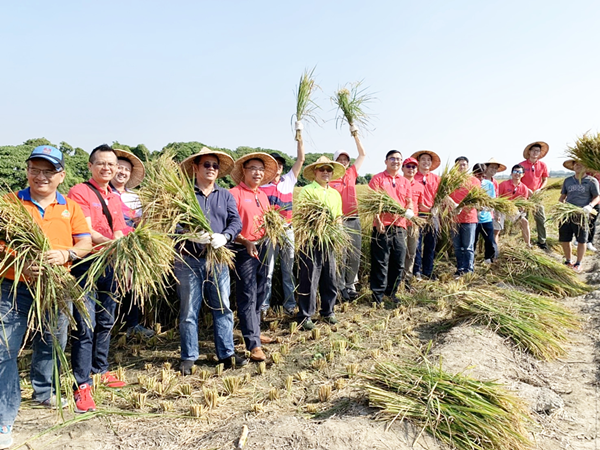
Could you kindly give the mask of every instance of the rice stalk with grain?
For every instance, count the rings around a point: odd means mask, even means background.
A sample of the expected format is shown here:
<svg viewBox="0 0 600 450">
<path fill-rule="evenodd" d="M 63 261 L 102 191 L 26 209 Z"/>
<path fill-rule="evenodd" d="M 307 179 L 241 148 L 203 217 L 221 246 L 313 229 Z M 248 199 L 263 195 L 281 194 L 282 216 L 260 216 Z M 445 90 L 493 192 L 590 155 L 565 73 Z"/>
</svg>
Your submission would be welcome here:
<svg viewBox="0 0 600 450">
<path fill-rule="evenodd" d="M 377 190 L 369 189 L 362 193 L 358 200 L 359 216 L 371 224 L 375 216 L 383 213 L 387 213 L 400 216 L 404 216 L 406 212 L 406 208 L 402 207 L 399 203 L 384 190 Z M 425 225 L 426 221 L 416 215 L 409 219 L 416 226 L 421 227 Z"/>
<path fill-rule="evenodd" d="M 315 92 L 319 87 L 315 82 L 314 77 L 314 72 L 315 68 L 309 70 L 306 68 L 300 79 L 297 90 L 296 99 L 296 112 L 294 116 L 296 121 L 312 121 L 316 123 L 318 122 L 318 118 L 316 115 L 316 110 L 320 108 L 314 101 L 312 97 Z M 296 130 L 295 140 L 297 141 L 301 140 L 301 130 Z"/>
<path fill-rule="evenodd" d="M 588 169 L 595 172 L 600 172 L 600 133 L 595 134 L 588 132 L 579 137 L 573 146 L 569 146 L 567 150 L 567 155 L 578 161 Z"/>
<path fill-rule="evenodd" d="M 358 82 L 350 83 L 336 91 L 331 101 L 338 107 L 338 111 L 335 122 L 339 125 L 345 121 L 351 127 L 360 125 L 363 127 L 368 127 L 370 120 L 369 116 L 365 109 L 366 105 L 374 100 L 373 95 L 366 92 L 366 88 L 362 88 L 362 81 Z M 356 136 L 358 132 L 357 130 L 351 130 L 352 136 Z"/>
</svg>

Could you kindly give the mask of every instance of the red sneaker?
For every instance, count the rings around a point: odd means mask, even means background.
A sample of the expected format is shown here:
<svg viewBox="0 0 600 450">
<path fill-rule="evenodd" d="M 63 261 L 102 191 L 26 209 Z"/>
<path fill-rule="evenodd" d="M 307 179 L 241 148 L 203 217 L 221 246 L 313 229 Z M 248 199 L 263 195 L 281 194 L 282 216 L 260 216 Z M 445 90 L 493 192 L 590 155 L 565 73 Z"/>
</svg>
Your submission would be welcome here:
<svg viewBox="0 0 600 450">
<path fill-rule="evenodd" d="M 93 398 L 91 394 L 91 387 L 87 384 L 83 384 L 74 392 L 75 408 L 75 412 L 80 413 L 85 413 L 89 411 L 96 411 L 96 405 Z"/>
<path fill-rule="evenodd" d="M 125 382 L 120 380 L 114 376 L 111 372 L 107 372 L 103 374 L 102 375 L 101 380 L 107 387 L 114 388 L 121 388 L 127 385 L 126 384 Z"/>
</svg>

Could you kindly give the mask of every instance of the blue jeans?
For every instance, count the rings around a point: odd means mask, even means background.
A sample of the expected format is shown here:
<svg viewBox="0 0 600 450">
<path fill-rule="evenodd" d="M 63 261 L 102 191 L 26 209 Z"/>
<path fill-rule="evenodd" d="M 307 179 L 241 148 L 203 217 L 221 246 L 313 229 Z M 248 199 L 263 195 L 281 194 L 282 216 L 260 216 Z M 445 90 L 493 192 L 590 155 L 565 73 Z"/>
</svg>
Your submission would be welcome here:
<svg viewBox="0 0 600 450">
<path fill-rule="evenodd" d="M 229 298 L 230 294 L 230 280 L 229 271 L 226 266 L 219 267 L 212 273 L 208 274 L 205 259 L 187 255 L 176 261 L 174 268 L 175 276 L 179 282 L 177 290 L 180 301 L 179 329 L 181 346 L 181 360 L 188 360 L 195 361 L 199 357 L 198 334 L 198 316 L 204 300 L 212 312 L 216 355 L 221 360 L 231 357 L 234 353 L 233 328 L 233 314 L 230 308 Z"/>
<path fill-rule="evenodd" d="M 28 316 L 33 300 L 29 291 L 24 283 L 19 283 L 15 297 L 11 291 L 13 287 L 13 280 L 4 280 L 1 285 L 0 312 L 0 426 L 12 426 L 16 417 L 20 406 L 21 396 L 17 358 L 24 336 L 27 331 Z M 55 333 L 45 329 L 42 336 L 39 332 L 34 335 L 31 377 L 35 400 L 42 401 L 49 399 L 53 391 L 53 387 L 59 382 L 59 378 L 53 379 L 54 367 L 58 368 L 59 360 L 55 355 L 53 334 L 63 349 L 66 343 L 68 322 L 66 316 L 60 313 Z"/>
<path fill-rule="evenodd" d="M 474 271 L 474 250 L 476 223 L 459 223 L 455 231 L 452 232 L 452 238 L 454 250 L 457 261 L 457 273 L 461 274 Z"/>
<path fill-rule="evenodd" d="M 268 267 L 264 297 L 262 301 L 261 309 L 265 311 L 269 308 L 271 295 L 273 275 L 277 258 L 279 254 L 281 258 L 282 282 L 283 286 L 284 300 L 283 305 L 284 309 L 291 311 L 296 307 L 296 301 L 294 296 L 295 288 L 295 282 L 293 273 L 294 259 L 294 232 L 292 226 L 288 226 L 286 229 L 287 240 L 283 243 L 273 247 L 270 242 L 265 242 L 266 250 L 266 263 Z"/>
<path fill-rule="evenodd" d="M 87 324 L 84 317 L 75 309 L 73 313 L 77 328 L 72 330 L 72 345 L 71 360 L 73 372 L 78 386 L 92 383 L 91 373 L 98 373 L 103 374 L 108 371 L 109 365 L 108 361 L 111 333 L 115 321 L 116 303 L 114 296 L 115 286 L 113 282 L 114 273 L 109 267 L 102 276 L 95 282 L 96 298 L 88 295 L 85 302 L 91 323 L 91 329 Z M 78 278 L 80 285 L 85 285 L 87 272 L 92 262 L 84 260 L 72 268 L 71 273 Z"/>
<path fill-rule="evenodd" d="M 421 231 L 418 240 L 414 262 L 413 271 L 414 275 L 421 274 L 430 277 L 433 271 L 436 247 L 439 228 L 435 223 L 424 227 Z"/>
<path fill-rule="evenodd" d="M 490 222 L 478 223 L 476 227 L 475 243 L 474 246 L 476 247 L 479 240 L 479 236 L 482 236 L 484 241 L 484 257 L 487 261 L 487 259 L 494 261 L 497 257 L 498 251 L 494 236 L 493 222 L 491 220 Z"/>
</svg>

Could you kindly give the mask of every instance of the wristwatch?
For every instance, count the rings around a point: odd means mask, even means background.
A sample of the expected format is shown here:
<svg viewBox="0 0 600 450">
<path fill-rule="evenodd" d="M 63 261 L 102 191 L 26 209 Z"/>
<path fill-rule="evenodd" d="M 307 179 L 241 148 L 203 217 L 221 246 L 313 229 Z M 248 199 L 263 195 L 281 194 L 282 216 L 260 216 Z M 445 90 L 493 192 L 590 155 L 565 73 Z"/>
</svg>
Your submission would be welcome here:
<svg viewBox="0 0 600 450">
<path fill-rule="evenodd" d="M 73 249 L 69 249 L 68 251 L 69 255 L 68 261 L 73 262 L 79 260 L 80 258 L 77 254 Z"/>
</svg>

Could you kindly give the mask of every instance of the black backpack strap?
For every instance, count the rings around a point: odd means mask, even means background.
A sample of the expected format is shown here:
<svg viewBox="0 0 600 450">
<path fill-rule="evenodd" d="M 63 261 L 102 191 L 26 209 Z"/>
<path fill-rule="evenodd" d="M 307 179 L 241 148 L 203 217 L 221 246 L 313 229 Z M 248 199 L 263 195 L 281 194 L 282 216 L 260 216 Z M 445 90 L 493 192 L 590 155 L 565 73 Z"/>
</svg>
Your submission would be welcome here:
<svg viewBox="0 0 600 450">
<path fill-rule="evenodd" d="M 113 228 L 113 219 L 105 200 L 102 196 L 98 189 L 91 183 L 87 181 L 83 183 L 86 184 L 97 196 L 102 206 L 103 213 L 106 217 L 110 227 L 110 229 L 114 231 Z"/>
</svg>

